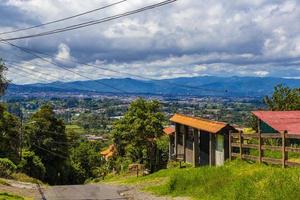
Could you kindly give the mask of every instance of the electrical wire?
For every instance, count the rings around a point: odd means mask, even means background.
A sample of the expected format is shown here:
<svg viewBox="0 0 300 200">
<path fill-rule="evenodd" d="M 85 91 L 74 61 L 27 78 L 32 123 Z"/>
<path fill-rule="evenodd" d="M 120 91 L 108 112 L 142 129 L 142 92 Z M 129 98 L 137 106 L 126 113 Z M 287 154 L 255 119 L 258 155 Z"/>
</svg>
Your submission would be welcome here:
<svg viewBox="0 0 300 200">
<path fill-rule="evenodd" d="M 56 20 L 40 24 L 28 27 L 17 29 L 10 31 L 5 32 L 1 32 L 0 35 L 3 35 L 13 33 L 29 30 L 45 26 L 56 23 L 64 21 L 75 18 L 95 12 L 101 10 L 120 4 L 127 1 L 128 0 L 124 0 L 117 2 L 104 6 L 91 10 L 80 13 L 72 16 Z"/>
<path fill-rule="evenodd" d="M 128 75 L 130 76 L 139 78 L 145 80 L 158 81 L 160 80 L 156 79 L 149 77 L 144 76 L 130 73 L 126 72 L 123 72 L 94 65 L 88 63 L 78 62 L 80 61 L 75 61 L 71 59 L 67 59 L 59 57 L 55 57 L 56 58 L 60 59 L 58 60 L 70 61 L 77 64 L 84 65 L 107 71 L 108 71 L 120 74 Z M 230 93 L 226 90 L 221 90 L 211 89 L 203 87 L 186 85 L 176 83 L 165 80 L 163 83 L 168 85 L 177 86 L 181 88 L 182 88 L 197 90 L 212 92 L 227 93 Z M 55 58 L 48 54 L 32 50 L 24 47 L 19 47 L 25 50 L 34 52 L 34 53 L 49 57 L 50 58 Z M 4 43 L 3 41 L 1 42 L 0 40 L 0 42 L 6 44 L 10 42 L 8 42 Z M 235 93 L 232 91 L 230 91 L 231 93 Z M 103 75 L 105 76 L 106 75 L 102 74 Z M 126 92 L 124 93 L 129 93 L 127 92 Z"/>
<path fill-rule="evenodd" d="M 65 155 L 61 155 L 56 153 L 52 151 L 39 146 L 33 143 L 32 145 L 36 147 L 49 153 L 55 156 L 65 159 L 70 159 Z"/>
<path fill-rule="evenodd" d="M 179 0 L 168 0 L 158 3 L 147 6 L 134 10 L 120 14 L 115 15 L 108 17 L 102 18 L 98 20 L 94 20 L 82 23 L 80 23 L 65 27 L 56 29 L 50 31 L 42 32 L 35 34 L 34 34 L 18 37 L 4 38 L 0 40 L 5 41 L 10 41 L 24 39 L 49 35 L 55 34 L 59 33 L 73 30 L 82 28 L 99 24 L 107 22 L 121 18 L 139 13 L 169 4 L 177 1 Z"/>
<path fill-rule="evenodd" d="M 82 77 L 86 79 L 88 79 L 97 83 L 102 86 L 104 86 L 111 89 L 118 91 L 122 93 L 127 93 L 127 92 L 121 89 L 109 85 L 104 83 L 97 80 L 95 80 L 87 76 L 81 74 L 81 73 L 74 71 L 67 67 L 60 64 L 60 65 L 52 61 L 50 61 L 45 58 L 41 56 L 40 56 L 33 51 L 28 49 L 23 48 L 10 42 L 6 41 L 4 42 L 18 49 L 31 55 L 44 61 L 60 68 L 65 70 Z M 3 41 L 2 42 L 3 44 Z"/>
</svg>

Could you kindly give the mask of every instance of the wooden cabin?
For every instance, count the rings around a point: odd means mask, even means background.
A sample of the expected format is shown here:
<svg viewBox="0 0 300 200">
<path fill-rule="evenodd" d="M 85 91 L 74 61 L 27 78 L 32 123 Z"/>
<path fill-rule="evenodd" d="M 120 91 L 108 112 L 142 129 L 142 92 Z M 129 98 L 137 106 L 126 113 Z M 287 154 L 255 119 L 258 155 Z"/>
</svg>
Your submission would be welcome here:
<svg viewBox="0 0 300 200">
<path fill-rule="evenodd" d="M 253 111 L 252 113 L 258 120 L 258 129 L 259 133 L 281 133 L 286 132 L 289 134 L 300 134 L 300 111 Z"/>
<path fill-rule="evenodd" d="M 175 114 L 170 120 L 174 127 L 175 128 L 170 127 L 164 130 L 165 133 L 169 135 L 170 139 L 169 158 L 175 160 L 181 160 L 185 162 L 193 164 L 193 166 L 206 165 L 212 165 L 210 166 L 219 165 L 223 165 L 225 160 L 229 157 L 228 147 L 229 137 L 229 132 L 232 131 L 236 132 L 235 128 L 226 123 L 214 121 L 209 120 L 200 118 L 192 117 L 179 114 Z"/>
</svg>

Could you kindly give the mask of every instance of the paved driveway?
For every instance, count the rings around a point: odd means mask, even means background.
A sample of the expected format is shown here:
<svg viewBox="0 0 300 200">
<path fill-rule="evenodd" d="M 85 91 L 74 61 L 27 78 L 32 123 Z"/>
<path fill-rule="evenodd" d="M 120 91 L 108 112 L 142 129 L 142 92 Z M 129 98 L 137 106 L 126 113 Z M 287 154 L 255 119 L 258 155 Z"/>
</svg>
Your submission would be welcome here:
<svg viewBox="0 0 300 200">
<path fill-rule="evenodd" d="M 44 198 L 40 198 L 40 199 L 53 200 L 125 200 L 125 198 L 119 195 L 119 193 L 126 190 L 126 188 L 119 187 L 115 186 L 103 185 L 94 185 L 90 184 L 92 185 L 83 185 L 61 186 L 55 186 L 44 189 L 42 189 Z"/>
</svg>

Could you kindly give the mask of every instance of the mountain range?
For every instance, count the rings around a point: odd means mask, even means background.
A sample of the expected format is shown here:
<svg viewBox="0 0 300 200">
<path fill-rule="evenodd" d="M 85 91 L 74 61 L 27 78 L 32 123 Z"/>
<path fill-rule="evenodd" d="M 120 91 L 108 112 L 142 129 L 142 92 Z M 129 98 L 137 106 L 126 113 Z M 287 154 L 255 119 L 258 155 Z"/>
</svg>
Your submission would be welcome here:
<svg viewBox="0 0 300 200">
<path fill-rule="evenodd" d="M 57 92 L 85 93 L 89 92 L 121 94 L 144 94 L 182 96 L 186 95 L 199 96 L 264 96 L 272 93 L 276 85 L 281 84 L 294 88 L 300 88 L 300 80 L 296 79 L 290 79 L 271 77 L 238 77 L 236 76 L 230 77 L 202 76 L 200 77 L 188 77 L 159 80 L 140 80 L 128 78 L 118 78 L 103 79 L 92 81 L 57 82 L 47 83 L 41 83 L 22 85 L 11 84 L 8 88 L 8 95 L 19 93 Z"/>
</svg>

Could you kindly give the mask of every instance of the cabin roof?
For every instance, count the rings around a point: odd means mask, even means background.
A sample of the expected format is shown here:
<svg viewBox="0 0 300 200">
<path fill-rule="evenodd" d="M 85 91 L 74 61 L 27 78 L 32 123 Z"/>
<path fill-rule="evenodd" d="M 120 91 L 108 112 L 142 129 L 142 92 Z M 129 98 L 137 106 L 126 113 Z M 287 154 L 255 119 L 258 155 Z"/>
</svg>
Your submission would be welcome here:
<svg viewBox="0 0 300 200">
<path fill-rule="evenodd" d="M 261 120 L 277 131 L 281 133 L 285 131 L 288 131 L 288 133 L 293 134 L 300 134 L 300 111 L 253 111 L 252 113 Z"/>
<path fill-rule="evenodd" d="M 217 133 L 227 126 L 228 126 L 228 124 L 223 122 L 214 121 L 201 118 L 195 117 L 186 116 L 181 114 L 175 114 L 170 120 L 170 121 L 188 126 L 200 130 L 206 131 L 210 133 Z"/>
<path fill-rule="evenodd" d="M 175 132 L 175 128 L 170 126 L 171 127 L 165 127 L 163 130 L 164 133 L 168 135 L 173 135 Z"/>
</svg>

